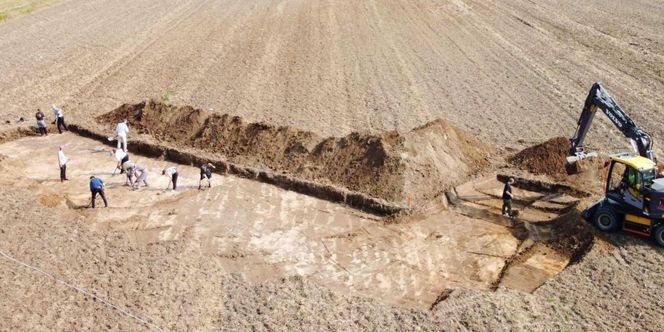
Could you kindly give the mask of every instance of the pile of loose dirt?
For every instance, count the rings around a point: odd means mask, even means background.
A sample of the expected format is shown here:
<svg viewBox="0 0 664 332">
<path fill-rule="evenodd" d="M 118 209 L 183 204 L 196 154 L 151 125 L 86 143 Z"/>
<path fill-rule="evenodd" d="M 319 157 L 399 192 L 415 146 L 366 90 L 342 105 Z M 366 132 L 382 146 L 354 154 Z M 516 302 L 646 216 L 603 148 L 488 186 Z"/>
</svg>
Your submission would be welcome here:
<svg viewBox="0 0 664 332">
<path fill-rule="evenodd" d="M 564 137 L 555 137 L 545 142 L 525 149 L 515 155 L 508 158 L 509 162 L 520 168 L 535 174 L 559 176 L 566 174 L 565 164 L 569 149 L 569 140 Z"/>
<path fill-rule="evenodd" d="M 343 137 L 333 137 L 323 138 L 315 133 L 286 126 L 275 126 L 270 124 L 245 122 L 241 117 L 225 114 L 221 115 L 185 106 L 181 107 L 150 101 L 137 104 L 126 104 L 96 119 L 102 124 L 113 125 L 120 119 L 127 118 L 130 126 L 142 134 L 147 134 L 160 141 L 223 155 L 232 162 L 249 166 L 287 173 L 310 180 L 338 185 L 376 197 L 395 202 L 411 202 L 430 198 L 466 179 L 469 175 L 477 172 L 489 165 L 488 158 L 494 150 L 478 141 L 468 133 L 443 120 L 437 120 L 403 134 L 395 131 L 375 135 L 355 132 Z"/>
</svg>

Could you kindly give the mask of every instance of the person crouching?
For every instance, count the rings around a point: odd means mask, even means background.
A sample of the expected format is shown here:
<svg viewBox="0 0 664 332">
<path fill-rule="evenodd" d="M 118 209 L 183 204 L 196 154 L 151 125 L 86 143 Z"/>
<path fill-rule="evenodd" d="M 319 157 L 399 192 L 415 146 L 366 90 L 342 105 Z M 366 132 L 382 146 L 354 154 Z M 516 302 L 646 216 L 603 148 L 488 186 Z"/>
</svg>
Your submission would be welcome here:
<svg viewBox="0 0 664 332">
<path fill-rule="evenodd" d="M 132 188 L 135 190 L 139 190 L 142 182 L 146 187 L 148 186 L 147 179 L 148 172 L 146 167 L 143 165 L 139 164 L 135 164 L 135 165 L 132 169 L 132 176 L 134 177 L 134 181 L 132 184 Z"/>
</svg>

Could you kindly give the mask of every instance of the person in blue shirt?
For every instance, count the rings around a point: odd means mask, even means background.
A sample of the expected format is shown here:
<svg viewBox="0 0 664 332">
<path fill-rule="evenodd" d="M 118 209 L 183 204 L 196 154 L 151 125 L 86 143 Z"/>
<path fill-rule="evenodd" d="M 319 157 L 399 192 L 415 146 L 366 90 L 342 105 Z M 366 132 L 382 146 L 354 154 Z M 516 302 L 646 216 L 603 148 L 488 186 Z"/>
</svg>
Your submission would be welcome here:
<svg viewBox="0 0 664 332">
<path fill-rule="evenodd" d="M 99 194 L 102 198 L 106 207 L 108 207 L 107 199 L 106 199 L 104 191 L 104 184 L 102 180 L 91 175 L 90 180 L 90 187 L 92 198 L 91 202 L 92 208 L 95 208 L 95 202 L 97 194 Z"/>
</svg>

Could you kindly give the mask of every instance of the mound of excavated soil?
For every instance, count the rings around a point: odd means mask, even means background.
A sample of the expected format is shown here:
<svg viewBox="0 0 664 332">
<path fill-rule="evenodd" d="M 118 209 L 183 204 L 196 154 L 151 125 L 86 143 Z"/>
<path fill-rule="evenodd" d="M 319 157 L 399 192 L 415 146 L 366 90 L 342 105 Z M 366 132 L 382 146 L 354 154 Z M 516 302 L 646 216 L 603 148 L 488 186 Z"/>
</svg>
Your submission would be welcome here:
<svg viewBox="0 0 664 332">
<path fill-rule="evenodd" d="M 135 104 L 126 104 L 96 119 L 103 124 L 114 125 L 119 119 L 127 118 L 130 126 L 140 133 L 148 134 L 160 141 L 181 146 L 222 154 L 232 162 L 254 167 L 286 172 L 306 179 L 335 184 L 376 197 L 395 202 L 408 202 L 431 198 L 440 192 L 465 180 L 468 176 L 488 166 L 488 157 L 494 150 L 475 139 L 472 135 L 443 120 L 438 120 L 403 134 L 395 131 L 374 135 L 362 133 L 352 133 L 344 137 L 332 137 L 324 138 L 314 133 L 286 126 L 276 126 L 264 123 L 250 123 L 237 116 L 215 114 L 190 107 L 179 107 L 152 101 Z"/>
<path fill-rule="evenodd" d="M 568 139 L 564 137 L 556 137 L 545 142 L 525 149 L 515 155 L 508 158 L 509 162 L 520 168 L 535 174 L 554 175 L 566 175 L 565 164 L 569 149 L 570 144 Z"/>
</svg>

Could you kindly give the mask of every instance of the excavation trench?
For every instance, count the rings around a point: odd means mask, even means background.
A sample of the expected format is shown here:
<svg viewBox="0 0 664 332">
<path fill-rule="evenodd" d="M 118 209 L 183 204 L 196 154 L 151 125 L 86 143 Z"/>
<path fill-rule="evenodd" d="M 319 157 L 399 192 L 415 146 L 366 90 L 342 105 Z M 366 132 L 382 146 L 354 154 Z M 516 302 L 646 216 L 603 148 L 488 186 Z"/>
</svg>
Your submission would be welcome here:
<svg viewBox="0 0 664 332">
<path fill-rule="evenodd" d="M 388 213 L 434 198 L 441 192 L 466 181 L 474 174 L 486 168 L 494 151 L 491 147 L 479 141 L 471 134 L 444 120 L 436 120 L 406 132 L 389 131 L 375 134 L 354 132 L 342 137 L 322 137 L 316 133 L 289 126 L 280 126 L 263 122 L 249 122 L 238 116 L 214 113 L 186 106 L 175 106 L 153 101 L 147 101 L 135 104 L 126 104 L 97 118 L 95 123 L 86 124 L 88 130 L 93 129 L 108 135 L 119 120 L 127 119 L 134 133 L 147 137 L 145 141 L 201 154 L 211 155 L 232 165 L 243 165 L 249 176 L 255 176 L 253 170 L 284 174 L 295 179 L 337 187 L 363 196 L 352 195 L 349 200 L 362 202 L 368 197 L 373 198 L 369 203 L 379 200 L 389 203 L 390 207 L 385 207 Z"/>
<path fill-rule="evenodd" d="M 286 174 L 274 172 L 270 170 L 260 169 L 228 162 L 218 155 L 182 148 L 177 148 L 161 143 L 149 142 L 141 139 L 129 141 L 128 151 L 152 158 L 158 158 L 185 165 L 197 166 L 207 163 L 213 163 L 216 168 L 215 172 L 219 174 L 228 174 L 269 184 L 288 190 L 337 203 L 342 203 L 363 211 L 381 216 L 407 211 L 408 207 L 372 197 L 362 193 L 351 191 L 347 189 L 297 178 Z M 114 146 L 114 143 L 108 141 L 108 137 L 77 124 L 71 124 L 69 130 L 81 136 L 91 138 L 109 146 Z"/>
<path fill-rule="evenodd" d="M 139 244 L 167 241 L 187 241 L 220 262 L 228 272 L 242 273 L 248 280 L 258 282 L 291 275 L 305 276 L 332 289 L 369 296 L 391 304 L 428 308 L 443 300 L 453 289 L 468 288 L 491 290 L 499 286 L 531 291 L 564 269 L 588 244 L 587 238 L 577 239 L 564 235 L 564 229 L 573 229 L 574 191 L 522 180 L 527 206 L 515 223 L 499 215 L 496 197 L 502 186 L 495 176 L 473 180 L 453 188 L 448 196 L 440 196 L 413 213 L 401 215 L 399 223 L 392 223 L 382 217 L 406 210 L 402 206 L 345 189 L 235 164 L 200 150 L 177 148 L 147 139 L 132 140 L 129 146 L 134 161 L 148 166 L 150 186 L 137 192 L 124 186 L 124 176 L 112 174 L 115 164 L 105 135 L 78 125 L 70 125 L 71 133 L 41 137 L 25 137 L 0 144 L 0 170 L 7 175 L 0 180 L 0 185 L 27 187 L 39 193 L 41 204 L 69 213 L 73 211 L 90 227 L 101 232 L 122 231 Z M 110 208 L 89 209 L 88 178 L 92 174 L 106 181 Z M 221 172 L 237 176 L 214 175 L 212 189 L 199 191 L 197 164 L 213 161 Z M 168 180 L 158 175 L 163 167 L 178 162 L 180 176 L 178 192 L 164 191 Z M 59 183 L 55 164 L 58 146 L 64 146 L 70 161 L 68 165 L 70 181 Z M 11 137 L 31 136 L 29 129 Z M 55 226 L 59 216 L 52 216 Z"/>
</svg>

